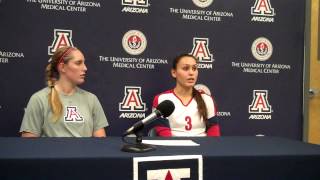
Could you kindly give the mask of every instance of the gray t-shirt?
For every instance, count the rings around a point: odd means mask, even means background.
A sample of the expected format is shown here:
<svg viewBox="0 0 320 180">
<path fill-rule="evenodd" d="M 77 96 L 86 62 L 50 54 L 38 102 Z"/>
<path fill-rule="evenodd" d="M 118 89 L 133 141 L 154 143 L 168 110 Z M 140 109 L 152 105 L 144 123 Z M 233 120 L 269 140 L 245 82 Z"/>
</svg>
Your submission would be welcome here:
<svg viewBox="0 0 320 180">
<path fill-rule="evenodd" d="M 63 109 L 63 113 L 61 117 L 56 121 L 53 120 L 53 114 L 50 106 L 48 100 L 48 95 L 51 89 L 47 87 L 32 95 L 27 106 L 22 122 L 20 129 L 20 132 L 29 132 L 33 133 L 42 137 L 92 137 L 94 131 L 108 126 L 108 122 L 105 115 L 102 107 L 97 97 L 93 94 L 77 87 L 75 93 L 71 95 L 67 95 L 59 94 L 60 99 L 62 103 Z"/>
</svg>

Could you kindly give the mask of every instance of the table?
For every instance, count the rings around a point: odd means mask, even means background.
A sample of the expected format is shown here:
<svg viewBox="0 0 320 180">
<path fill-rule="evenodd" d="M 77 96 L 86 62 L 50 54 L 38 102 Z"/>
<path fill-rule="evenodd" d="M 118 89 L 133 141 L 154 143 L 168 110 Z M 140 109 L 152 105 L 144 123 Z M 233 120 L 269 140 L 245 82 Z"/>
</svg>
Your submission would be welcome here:
<svg viewBox="0 0 320 180">
<path fill-rule="evenodd" d="M 191 175 L 190 179 L 198 179 L 198 175 L 202 174 L 200 178 L 211 180 L 218 179 L 269 179 L 309 179 L 320 179 L 320 146 L 283 138 L 271 137 L 224 137 L 214 138 L 210 137 L 194 138 L 190 138 L 201 146 L 184 147 L 178 146 L 158 146 L 155 151 L 144 153 L 128 153 L 120 151 L 123 144 L 120 137 L 94 138 L 36 138 L 0 137 L 0 179 L 34 179 L 48 180 L 53 179 L 90 179 L 109 180 L 144 179 L 149 171 L 163 168 L 167 170 L 170 169 L 189 168 Z M 196 158 L 183 161 L 176 160 L 140 162 L 141 158 L 158 157 L 184 157 L 189 155 Z M 174 138 L 177 139 L 189 139 L 187 138 Z M 154 139 L 162 139 L 155 137 Z M 166 179 L 170 179 L 169 175 Z"/>
</svg>

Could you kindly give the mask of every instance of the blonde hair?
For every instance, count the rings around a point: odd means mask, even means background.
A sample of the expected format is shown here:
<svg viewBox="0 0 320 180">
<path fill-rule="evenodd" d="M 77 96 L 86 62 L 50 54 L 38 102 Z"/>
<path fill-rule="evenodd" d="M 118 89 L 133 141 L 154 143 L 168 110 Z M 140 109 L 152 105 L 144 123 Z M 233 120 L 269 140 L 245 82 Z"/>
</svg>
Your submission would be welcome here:
<svg viewBox="0 0 320 180">
<path fill-rule="evenodd" d="M 48 98 L 49 104 L 53 113 L 53 121 L 56 122 L 62 115 L 63 111 L 63 107 L 57 91 L 54 87 L 54 86 L 60 75 L 57 66 L 61 63 L 68 63 L 69 60 L 73 58 L 70 52 L 74 50 L 77 50 L 77 48 L 68 46 L 63 46 L 65 47 L 58 48 L 52 56 L 51 59 L 50 63 L 48 64 L 46 68 L 45 73 L 46 81 L 49 88 L 50 86 L 50 93 L 49 91 Z"/>
</svg>

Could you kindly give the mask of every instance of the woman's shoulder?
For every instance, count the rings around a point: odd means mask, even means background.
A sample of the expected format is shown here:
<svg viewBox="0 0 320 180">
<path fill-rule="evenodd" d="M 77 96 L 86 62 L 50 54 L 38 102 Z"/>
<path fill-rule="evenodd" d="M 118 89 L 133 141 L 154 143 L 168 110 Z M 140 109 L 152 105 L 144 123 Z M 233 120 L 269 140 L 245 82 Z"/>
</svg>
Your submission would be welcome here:
<svg viewBox="0 0 320 180">
<path fill-rule="evenodd" d="M 172 90 L 168 90 L 158 94 L 154 97 L 153 102 L 153 106 L 155 107 L 162 101 L 168 98 L 168 95 L 169 97 L 172 93 L 173 95 L 173 90 L 171 89 Z"/>
<path fill-rule="evenodd" d="M 173 89 L 169 90 L 168 90 L 158 94 L 154 97 L 154 100 L 162 99 L 174 94 L 173 91 Z"/>
<path fill-rule="evenodd" d="M 47 102 L 48 98 L 48 95 L 50 91 L 50 88 L 49 87 L 45 87 L 45 88 L 39 90 L 32 94 L 29 101 L 35 103 L 35 102 L 39 103 L 43 102 Z"/>
<path fill-rule="evenodd" d="M 208 94 L 204 93 L 206 92 L 199 91 L 202 97 L 205 98 L 212 98 L 212 96 Z"/>
<path fill-rule="evenodd" d="M 155 97 L 160 97 L 158 96 L 166 95 L 173 94 L 173 89 L 169 89 L 171 90 L 167 90 L 156 95 Z"/>
<path fill-rule="evenodd" d="M 207 94 L 204 92 L 200 91 L 200 93 L 202 97 L 204 100 L 205 101 L 213 101 L 214 103 L 214 99 L 212 95 Z"/>
<path fill-rule="evenodd" d="M 81 88 L 77 87 L 77 94 L 78 92 L 81 96 L 85 96 L 89 98 L 96 98 L 98 97 L 94 94 L 88 91 Z"/>
<path fill-rule="evenodd" d="M 32 96 L 33 97 L 39 97 L 37 98 L 47 97 L 47 96 L 50 92 L 50 88 L 48 87 L 44 87 L 46 88 L 43 88 L 35 92 Z"/>
</svg>

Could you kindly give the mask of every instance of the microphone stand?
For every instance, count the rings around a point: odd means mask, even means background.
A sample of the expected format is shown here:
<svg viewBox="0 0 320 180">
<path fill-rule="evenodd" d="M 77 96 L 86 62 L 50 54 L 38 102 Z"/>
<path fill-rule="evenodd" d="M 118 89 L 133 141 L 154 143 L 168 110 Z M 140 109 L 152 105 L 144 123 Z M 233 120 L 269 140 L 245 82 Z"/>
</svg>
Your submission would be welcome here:
<svg viewBox="0 0 320 180">
<path fill-rule="evenodd" d="M 133 153 L 140 153 L 147 152 L 151 151 L 156 150 L 156 147 L 154 146 L 142 143 L 142 135 L 141 131 L 137 131 L 134 133 L 136 136 L 135 143 L 130 143 L 125 141 L 124 138 L 127 136 L 122 136 L 123 141 L 127 143 L 123 145 L 121 149 L 121 151 Z"/>
</svg>

